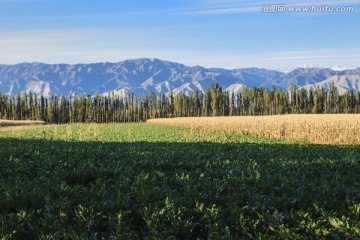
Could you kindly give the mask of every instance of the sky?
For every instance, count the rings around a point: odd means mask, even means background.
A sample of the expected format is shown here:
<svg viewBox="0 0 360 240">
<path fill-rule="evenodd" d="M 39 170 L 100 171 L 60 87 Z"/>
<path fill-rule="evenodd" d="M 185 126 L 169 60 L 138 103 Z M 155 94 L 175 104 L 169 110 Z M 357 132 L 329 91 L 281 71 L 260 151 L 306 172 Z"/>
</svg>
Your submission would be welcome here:
<svg viewBox="0 0 360 240">
<path fill-rule="evenodd" d="M 294 66 L 343 66 L 360 67 L 360 0 L 325 0 L 321 1 L 297 0 L 278 1 L 262 0 L 245 1 L 225 0 L 74 0 L 0 0 L 0 64 L 14 64 L 24 62 L 67 63 L 119 62 L 127 59 L 142 58 L 155 58 L 177 62 L 192 66 L 198 65 L 206 67 L 236 68 L 247 67 L 282 68 Z M 290 7 L 307 6 L 353 7 L 353 12 L 291 12 Z M 285 6 L 284 11 L 275 13 L 263 12 L 270 7 L 279 5 Z"/>
</svg>

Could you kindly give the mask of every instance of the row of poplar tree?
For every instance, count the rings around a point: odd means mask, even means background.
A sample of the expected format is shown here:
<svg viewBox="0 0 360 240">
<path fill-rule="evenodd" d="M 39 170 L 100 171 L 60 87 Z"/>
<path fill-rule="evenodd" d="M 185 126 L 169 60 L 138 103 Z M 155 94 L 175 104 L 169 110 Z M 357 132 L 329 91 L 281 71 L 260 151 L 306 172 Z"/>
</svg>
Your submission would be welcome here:
<svg viewBox="0 0 360 240">
<path fill-rule="evenodd" d="M 183 93 L 175 95 L 171 92 L 167 94 L 159 94 L 151 93 L 147 95 L 137 96 L 133 94 L 115 95 L 116 94 L 78 96 L 74 94 L 67 96 L 57 96 L 53 95 L 46 97 L 31 93 L 19 93 L 15 96 L 10 97 L 0 93 L 0 119 L 17 120 L 42 120 L 49 123 L 65 123 L 88 122 L 102 123 L 119 122 L 136 122 L 145 121 L 150 118 L 186 117 L 193 116 L 236 116 L 259 115 L 294 114 L 352 113 L 360 113 L 360 92 L 349 91 L 339 96 L 336 86 L 332 85 L 328 91 L 318 87 L 314 90 L 299 89 L 293 84 L 289 91 L 276 90 L 274 86 L 270 89 L 262 87 L 244 88 L 241 93 L 236 94 L 225 91 L 217 83 L 210 86 L 204 93 L 196 91 L 189 95 Z"/>
</svg>

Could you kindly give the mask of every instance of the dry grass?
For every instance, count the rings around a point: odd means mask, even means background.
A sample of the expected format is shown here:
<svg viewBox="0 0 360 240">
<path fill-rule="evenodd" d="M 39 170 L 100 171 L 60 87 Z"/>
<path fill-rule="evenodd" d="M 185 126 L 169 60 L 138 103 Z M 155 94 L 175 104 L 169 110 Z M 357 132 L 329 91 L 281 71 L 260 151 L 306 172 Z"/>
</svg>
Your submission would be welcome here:
<svg viewBox="0 0 360 240">
<path fill-rule="evenodd" d="M 12 120 L 0 120 L 0 127 L 18 126 L 22 126 L 37 125 L 41 125 L 45 123 L 44 121 L 38 121 L 24 120 L 20 121 Z"/>
<path fill-rule="evenodd" d="M 360 115 L 344 115 L 346 114 L 332 115 L 288 115 L 266 116 L 217 117 L 203 117 L 160 119 L 151 119 L 146 122 L 153 124 L 161 124 L 217 131 L 221 131 L 230 133 L 250 135 L 254 135 L 265 138 L 284 139 L 322 144 L 360 144 Z"/>
</svg>

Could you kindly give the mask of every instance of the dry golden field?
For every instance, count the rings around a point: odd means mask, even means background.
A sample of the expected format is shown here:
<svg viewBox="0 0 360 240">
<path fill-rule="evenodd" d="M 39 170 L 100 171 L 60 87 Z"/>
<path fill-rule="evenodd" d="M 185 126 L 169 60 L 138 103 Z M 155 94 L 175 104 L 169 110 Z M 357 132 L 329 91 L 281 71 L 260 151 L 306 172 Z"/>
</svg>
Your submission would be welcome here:
<svg viewBox="0 0 360 240">
<path fill-rule="evenodd" d="M 44 121 L 38 121 L 24 120 L 20 121 L 12 120 L 0 120 L 0 127 L 9 126 L 20 126 L 35 125 L 44 124 Z"/>
<path fill-rule="evenodd" d="M 208 130 L 219 131 L 238 134 L 253 135 L 266 138 L 283 139 L 308 142 L 322 144 L 360 144 L 360 115 L 340 114 L 328 114 L 324 115 L 287 115 L 265 116 L 251 116 L 229 117 L 197 117 L 183 118 L 153 119 L 146 121 L 152 124 L 160 124 L 185 127 Z"/>
</svg>

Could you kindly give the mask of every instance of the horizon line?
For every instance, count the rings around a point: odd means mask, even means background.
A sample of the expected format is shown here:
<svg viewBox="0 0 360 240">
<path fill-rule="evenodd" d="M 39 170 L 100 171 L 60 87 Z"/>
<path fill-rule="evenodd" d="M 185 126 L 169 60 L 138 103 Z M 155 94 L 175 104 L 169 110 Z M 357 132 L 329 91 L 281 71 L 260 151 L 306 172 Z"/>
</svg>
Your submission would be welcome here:
<svg viewBox="0 0 360 240">
<path fill-rule="evenodd" d="M 38 61 L 30 62 L 27 61 L 9 64 L 4 63 L 0 63 L 0 66 L 13 66 L 23 64 L 33 64 L 56 65 L 66 65 L 73 66 L 80 65 L 103 64 L 117 64 L 122 63 L 127 61 L 146 60 L 154 61 L 158 60 L 162 62 L 166 62 L 173 63 L 181 65 L 188 67 L 201 67 L 207 69 L 221 69 L 228 70 L 245 69 L 249 69 L 253 68 L 271 70 L 282 72 L 289 72 L 299 68 L 308 69 L 316 68 L 321 69 L 329 69 L 335 71 L 351 70 L 360 68 L 360 66 L 346 66 L 338 64 L 331 66 L 322 65 L 304 64 L 284 66 L 272 67 L 257 66 L 245 67 L 228 68 L 220 67 L 206 67 L 199 64 L 194 65 L 190 65 L 182 63 L 178 61 L 166 60 L 158 58 L 143 57 L 139 58 L 131 58 L 113 62 L 109 61 L 89 62 L 68 63 L 62 62 L 50 63 Z M 338 70 L 334 70 L 332 69 L 337 67 L 342 69 Z M 286 71 L 282 71 L 278 69 L 289 69 Z"/>
</svg>

